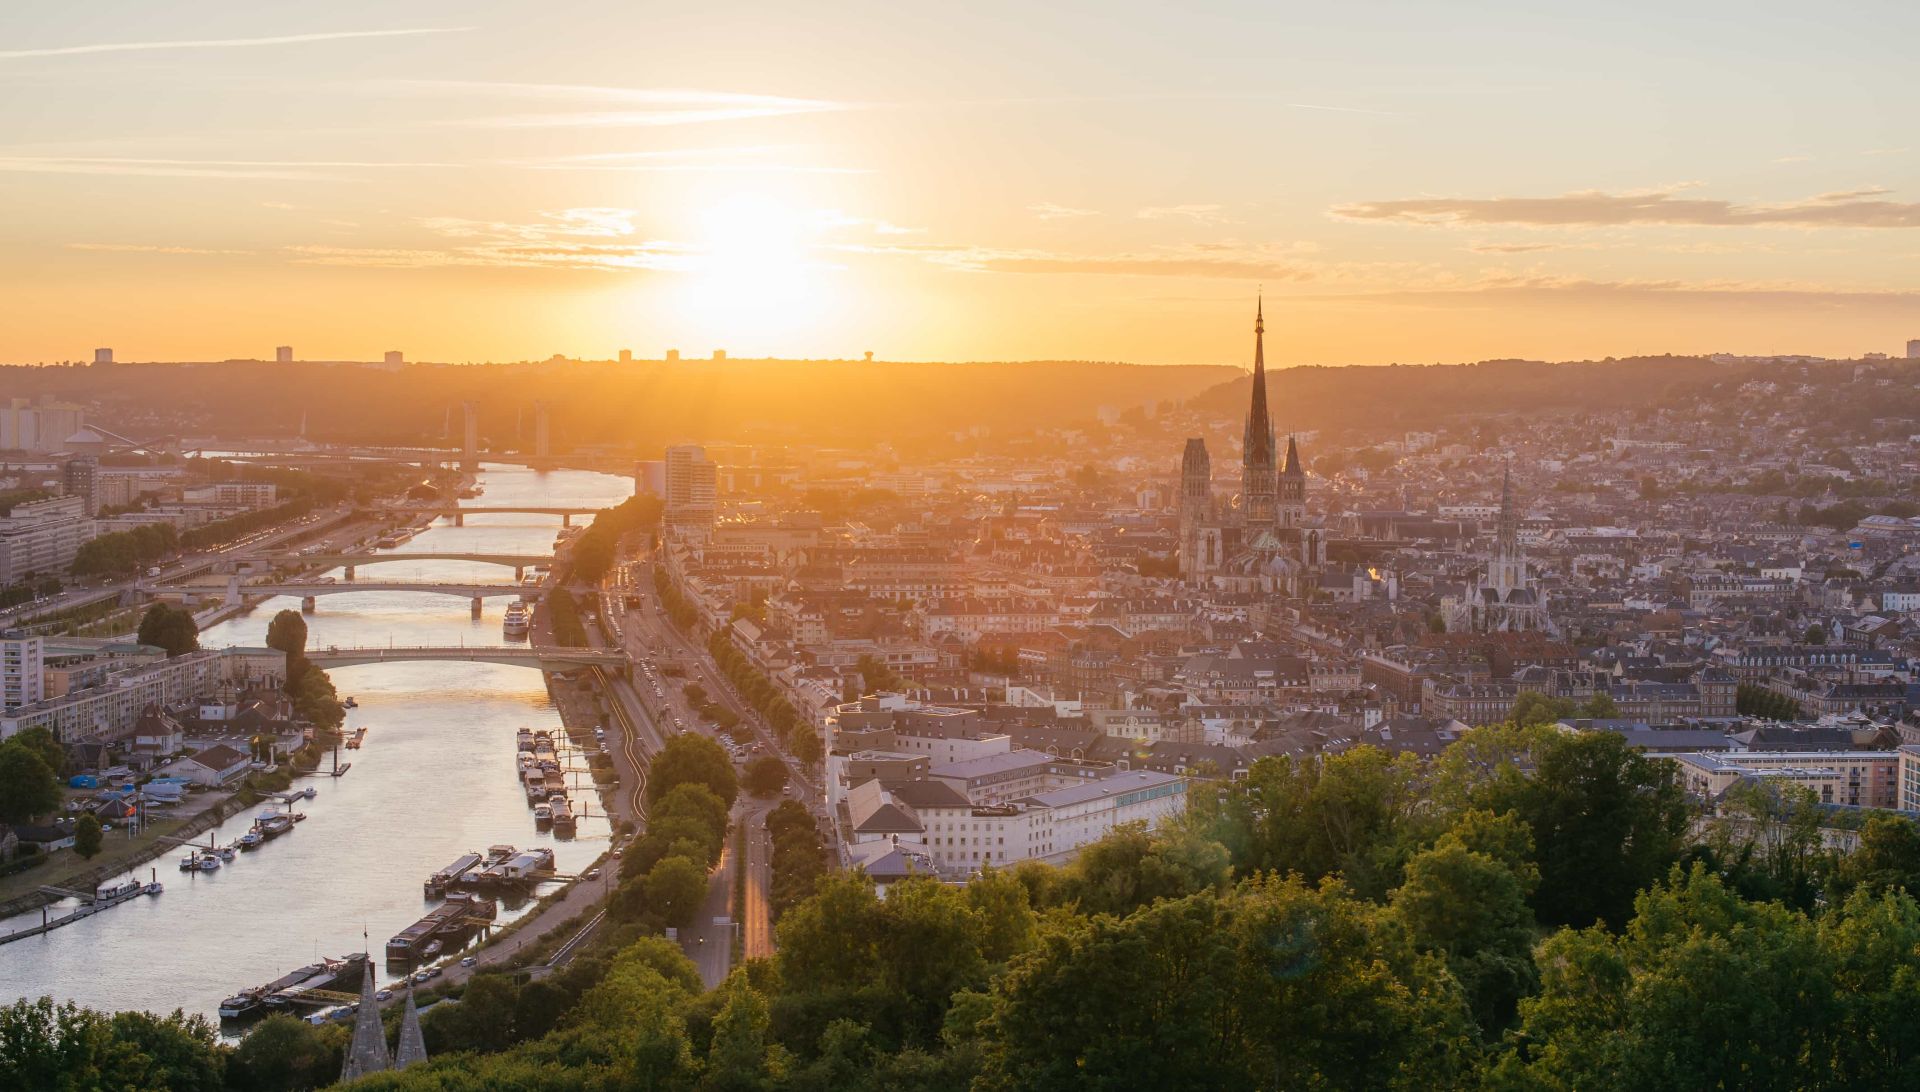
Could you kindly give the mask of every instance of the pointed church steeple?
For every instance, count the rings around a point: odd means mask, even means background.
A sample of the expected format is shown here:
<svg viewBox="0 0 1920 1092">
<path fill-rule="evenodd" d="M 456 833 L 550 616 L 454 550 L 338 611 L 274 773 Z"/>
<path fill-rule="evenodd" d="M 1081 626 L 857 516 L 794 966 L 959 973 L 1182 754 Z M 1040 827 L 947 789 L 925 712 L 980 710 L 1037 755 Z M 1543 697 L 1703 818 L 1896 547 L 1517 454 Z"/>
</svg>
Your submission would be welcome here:
<svg viewBox="0 0 1920 1092">
<path fill-rule="evenodd" d="M 1275 436 L 1268 410 L 1264 356 L 1264 311 L 1262 298 L 1257 304 L 1255 361 L 1251 397 L 1243 435 L 1243 477 L 1241 495 L 1241 515 L 1247 523 L 1253 525 L 1270 525 L 1275 519 L 1276 487 Z"/>
<path fill-rule="evenodd" d="M 1510 460 L 1503 469 L 1503 480 L 1500 512 L 1497 527 L 1497 547 L 1502 556 L 1511 555 L 1517 549 L 1517 515 L 1514 510 L 1511 477 L 1511 465 Z"/>
<path fill-rule="evenodd" d="M 1252 395 L 1243 438 L 1243 462 L 1248 468 L 1274 466 L 1274 434 L 1268 410 L 1264 356 L 1264 331 L 1263 298 L 1257 303 L 1256 322 L 1256 341 Z"/>
<path fill-rule="evenodd" d="M 1280 473 L 1287 477 L 1304 477 L 1304 467 L 1299 456 L 1296 437 L 1290 434 L 1286 452 Z"/>
<path fill-rule="evenodd" d="M 413 1064 L 428 1061 L 413 986 L 409 984 L 406 995 L 394 1064 L 394 1068 L 403 1069 Z"/>
<path fill-rule="evenodd" d="M 380 1011 L 376 998 L 372 962 L 369 958 L 363 970 L 363 979 L 352 1037 L 345 1056 L 340 1080 L 344 1082 L 391 1068 L 392 1062 L 387 1049 Z"/>
</svg>

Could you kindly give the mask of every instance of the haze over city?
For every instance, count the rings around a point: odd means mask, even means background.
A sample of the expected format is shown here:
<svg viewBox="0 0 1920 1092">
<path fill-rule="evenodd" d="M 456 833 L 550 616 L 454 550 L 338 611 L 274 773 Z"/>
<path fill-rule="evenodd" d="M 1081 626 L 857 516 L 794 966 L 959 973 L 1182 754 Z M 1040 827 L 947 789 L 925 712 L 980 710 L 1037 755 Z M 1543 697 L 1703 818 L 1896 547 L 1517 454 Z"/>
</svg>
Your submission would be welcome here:
<svg viewBox="0 0 1920 1092">
<path fill-rule="evenodd" d="M 0 1092 L 627 1092 L 1344 1092 L 1915 1089 L 1920 1082 L 1920 342 L 1912 5 L 1399 3 L 717 4 L 457 2 L 218 5 L 119 1 L 0 8 L 0 556 Z"/>
<path fill-rule="evenodd" d="M 167 4 L 16 5 L 0 15 L 0 85 L 15 107 L 0 120 L 0 200 L 14 210 L 4 239 L 5 361 L 77 360 L 101 344 L 134 361 L 262 356 L 290 341 L 309 359 L 369 359 L 397 345 L 419 360 L 474 361 L 664 353 L 939 360 L 1096 359 L 1153 363 L 1243 363 L 1245 301 L 1266 286 L 1274 365 L 1589 358 L 1663 352 L 1854 354 L 1899 343 L 1917 324 L 1913 228 L 1920 225 L 1907 42 L 1920 16 L 1908 8 L 1641 4 L 1579 14 L 1518 3 L 1321 5 L 836 5 L 832 18 L 792 5 L 574 3 L 536 18 L 514 3 L 355 3 L 211 10 Z"/>
</svg>

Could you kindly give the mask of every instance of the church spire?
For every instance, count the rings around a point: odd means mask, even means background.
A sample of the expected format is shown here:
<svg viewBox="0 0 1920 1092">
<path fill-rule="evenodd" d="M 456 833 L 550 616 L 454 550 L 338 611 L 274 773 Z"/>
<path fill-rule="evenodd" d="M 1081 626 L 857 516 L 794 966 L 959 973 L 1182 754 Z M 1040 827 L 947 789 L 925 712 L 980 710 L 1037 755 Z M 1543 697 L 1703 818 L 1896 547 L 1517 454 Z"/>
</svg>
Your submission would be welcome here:
<svg viewBox="0 0 1920 1092">
<path fill-rule="evenodd" d="M 413 1064 L 428 1061 L 413 986 L 408 984 L 394 1064 L 394 1068 L 403 1069 Z"/>
<path fill-rule="evenodd" d="M 1511 465 L 1510 460 L 1503 470 L 1503 479 L 1500 512 L 1497 528 L 1497 545 L 1502 555 L 1510 555 L 1517 546 L 1517 515 L 1514 511 L 1511 478 Z"/>
<path fill-rule="evenodd" d="M 1266 373 L 1264 363 L 1264 321 L 1262 300 L 1257 303 L 1256 320 L 1256 345 L 1251 400 L 1243 437 L 1243 461 L 1246 468 L 1271 470 L 1275 466 L 1274 434 L 1267 407 Z"/>
<path fill-rule="evenodd" d="M 392 1061 L 387 1049 L 380 1011 L 375 993 L 372 962 L 369 957 L 363 969 L 363 978 L 352 1036 L 345 1057 L 340 1080 L 344 1082 L 391 1068 Z"/>
</svg>

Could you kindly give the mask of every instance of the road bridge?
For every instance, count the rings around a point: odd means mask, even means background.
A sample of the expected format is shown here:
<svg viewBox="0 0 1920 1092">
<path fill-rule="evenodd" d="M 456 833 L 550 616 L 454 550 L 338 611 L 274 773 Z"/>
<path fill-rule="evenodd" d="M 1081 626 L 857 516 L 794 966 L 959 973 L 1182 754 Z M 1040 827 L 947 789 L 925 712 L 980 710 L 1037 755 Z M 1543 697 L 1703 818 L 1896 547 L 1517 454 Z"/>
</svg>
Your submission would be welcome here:
<svg viewBox="0 0 1920 1092">
<path fill-rule="evenodd" d="M 470 562 L 513 567 L 517 581 L 528 567 L 551 564 L 555 559 L 551 554 L 494 552 L 459 552 L 441 551 L 419 552 L 368 552 L 303 554 L 291 551 L 253 553 L 232 558 L 234 564 L 245 565 L 254 564 L 343 567 L 347 581 L 353 581 L 358 566 L 391 562 L 428 560 Z"/>
<path fill-rule="evenodd" d="M 451 661 L 495 663 L 539 667 L 598 667 L 625 668 L 629 661 L 621 651 L 559 646 L 404 646 L 308 649 L 308 661 L 323 667 L 340 667 L 389 662 Z"/>
<path fill-rule="evenodd" d="M 517 584 L 463 582 L 391 581 L 350 581 L 296 580 L 247 583 L 237 573 L 230 576 L 224 590 L 215 585 L 145 583 L 138 585 L 139 590 L 149 595 L 171 595 L 183 597 L 190 604 L 219 594 L 225 604 L 241 604 L 245 598 L 284 595 L 301 597 L 303 611 L 312 611 L 319 596 L 365 592 L 408 592 L 441 594 L 465 597 L 471 600 L 473 612 L 478 617 L 485 598 L 509 596 L 532 602 L 543 594 L 539 587 Z"/>
<path fill-rule="evenodd" d="M 464 526 L 465 516 L 480 514 L 539 514 L 561 516 L 562 526 L 571 526 L 571 519 L 576 516 L 590 516 L 598 513 L 601 508 L 580 506 L 511 506 L 398 505 L 392 511 L 437 517 L 452 517 L 455 526 Z"/>
</svg>

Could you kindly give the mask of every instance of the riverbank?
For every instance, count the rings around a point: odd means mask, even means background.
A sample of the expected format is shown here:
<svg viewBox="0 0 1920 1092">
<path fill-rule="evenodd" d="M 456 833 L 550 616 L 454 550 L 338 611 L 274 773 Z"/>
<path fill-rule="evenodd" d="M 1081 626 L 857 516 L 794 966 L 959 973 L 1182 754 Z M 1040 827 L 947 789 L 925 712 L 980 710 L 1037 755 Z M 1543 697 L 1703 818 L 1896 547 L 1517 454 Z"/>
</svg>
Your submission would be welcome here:
<svg viewBox="0 0 1920 1092">
<path fill-rule="evenodd" d="M 64 898 L 37 889 L 43 886 L 90 891 L 121 874 L 137 869 L 179 847 L 174 840 L 189 840 L 213 828 L 238 813 L 261 804 L 267 797 L 265 790 L 243 787 L 227 798 L 214 802 L 191 815 L 151 820 L 136 838 L 124 839 L 111 834 L 103 841 L 102 853 L 92 861 L 83 861 L 68 850 L 59 851 L 67 862 L 83 866 L 63 873 L 51 867 L 33 868 L 0 881 L 0 919 L 34 910 Z M 30 885 L 34 890 L 19 890 Z"/>
</svg>

